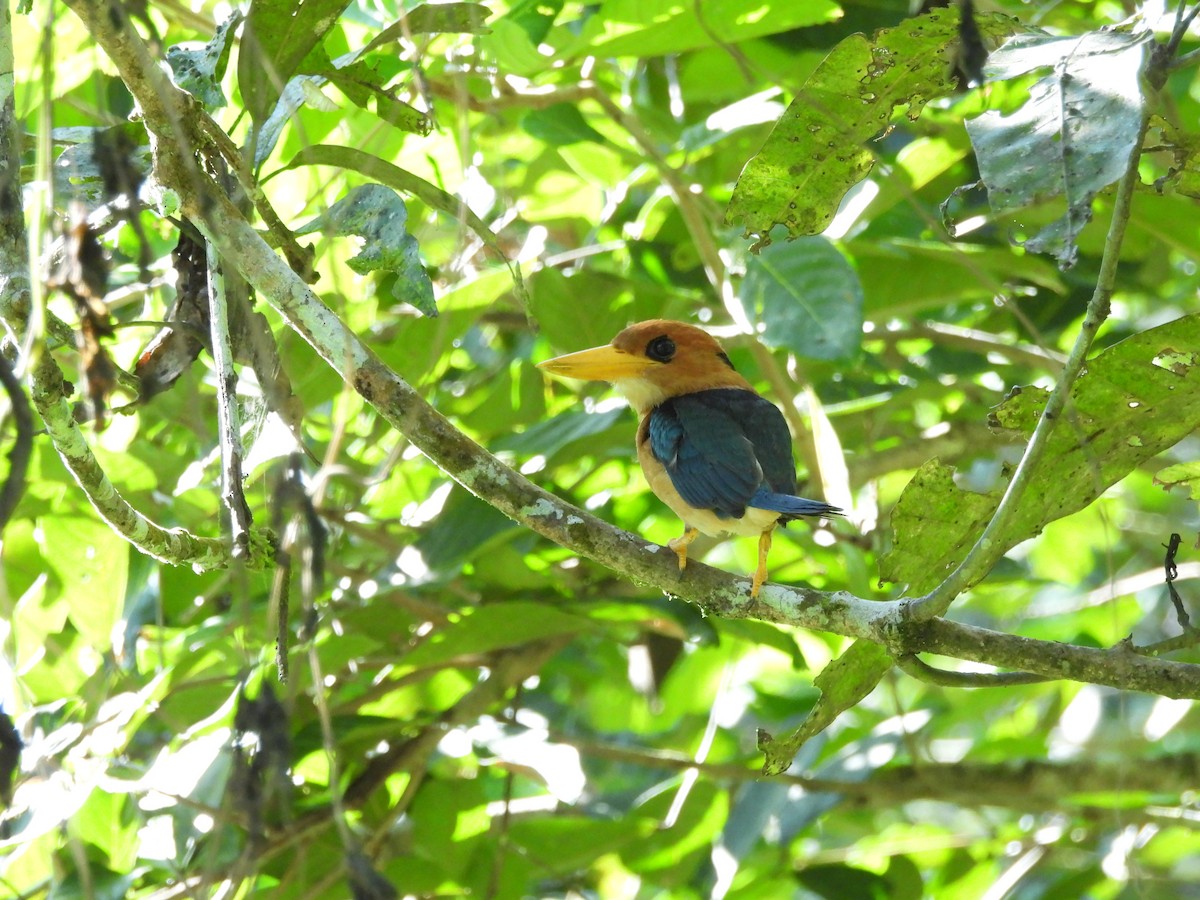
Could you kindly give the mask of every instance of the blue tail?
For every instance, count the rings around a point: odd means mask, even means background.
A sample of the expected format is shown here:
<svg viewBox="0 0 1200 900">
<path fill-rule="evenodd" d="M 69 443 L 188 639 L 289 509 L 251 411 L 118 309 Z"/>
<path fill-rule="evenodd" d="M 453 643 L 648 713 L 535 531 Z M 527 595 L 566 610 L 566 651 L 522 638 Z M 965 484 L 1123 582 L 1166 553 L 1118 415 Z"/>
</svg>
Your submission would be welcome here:
<svg viewBox="0 0 1200 900">
<path fill-rule="evenodd" d="M 751 498 L 748 506 L 781 513 L 785 520 L 808 516 L 821 516 L 840 515 L 844 512 L 839 508 L 823 502 L 769 491 L 760 487 Z"/>
</svg>

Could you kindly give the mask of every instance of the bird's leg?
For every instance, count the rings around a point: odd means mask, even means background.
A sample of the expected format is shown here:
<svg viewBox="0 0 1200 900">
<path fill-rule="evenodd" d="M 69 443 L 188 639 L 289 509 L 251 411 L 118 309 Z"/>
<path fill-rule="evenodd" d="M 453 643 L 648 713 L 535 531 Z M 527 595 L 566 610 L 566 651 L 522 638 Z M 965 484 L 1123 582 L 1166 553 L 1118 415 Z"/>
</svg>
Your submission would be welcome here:
<svg viewBox="0 0 1200 900">
<path fill-rule="evenodd" d="M 751 598 L 756 598 L 762 585 L 766 581 L 767 573 L 767 563 L 768 553 L 771 546 L 774 524 L 761 533 L 759 540 L 758 565 L 752 581 Z"/>
<path fill-rule="evenodd" d="M 682 570 L 686 568 L 688 547 L 695 539 L 699 533 L 699 529 L 685 525 L 685 529 L 684 534 L 677 538 L 671 539 L 668 543 L 668 547 L 677 554 L 679 564 L 679 569 Z"/>
</svg>

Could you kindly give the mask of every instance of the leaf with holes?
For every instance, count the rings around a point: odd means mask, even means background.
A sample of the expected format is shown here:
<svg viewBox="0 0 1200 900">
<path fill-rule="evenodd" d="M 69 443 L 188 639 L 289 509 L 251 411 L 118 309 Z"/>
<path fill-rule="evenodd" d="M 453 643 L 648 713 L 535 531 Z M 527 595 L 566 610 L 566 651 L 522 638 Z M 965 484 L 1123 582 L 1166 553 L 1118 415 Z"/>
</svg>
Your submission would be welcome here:
<svg viewBox="0 0 1200 900">
<path fill-rule="evenodd" d="M 359 274 L 378 272 L 396 276 L 391 292 L 397 299 L 410 304 L 427 316 L 437 316 L 431 281 L 421 262 L 417 240 L 406 230 L 407 210 L 403 200 L 391 190 L 377 183 L 356 187 L 321 216 L 298 229 L 295 234 L 301 235 L 319 231 L 338 236 L 358 236 L 365 240 L 361 252 L 347 262 L 348 268 Z"/>
<path fill-rule="evenodd" d="M 1200 315 L 1191 315 L 1129 337 L 1089 360 L 1086 372 L 1074 385 L 1068 410 L 1049 437 L 1044 458 L 1021 500 L 1009 531 L 996 537 L 1005 550 L 1040 533 L 1047 524 L 1082 509 L 1138 466 L 1191 435 L 1200 416 L 1200 353 L 1188 348 L 1200 347 Z M 905 489 L 892 515 L 893 547 L 880 562 L 881 579 L 908 583 L 915 592 L 930 588 L 963 559 L 999 503 L 1001 492 L 982 494 L 961 489 L 953 481 L 953 470 L 933 461 L 922 468 Z M 1045 405 L 1047 392 L 1029 388 L 1011 394 L 993 412 L 994 425 L 1030 435 Z"/>
<path fill-rule="evenodd" d="M 726 212 L 727 223 L 744 225 L 747 234 L 757 236 L 756 250 L 769 244 L 772 226 L 783 224 L 791 237 L 820 233 L 827 227 L 847 190 L 872 171 L 876 157 L 869 144 L 887 129 L 898 107 L 910 119 L 917 119 L 927 101 L 950 93 L 955 87 L 952 62 L 959 42 L 958 11 L 947 7 L 908 20 L 894 28 L 880 30 L 871 37 L 856 33 L 842 40 L 809 77 L 757 155 L 744 167 Z M 977 22 L 986 43 L 994 43 L 1020 26 L 1004 15 L 979 16 Z"/>
<path fill-rule="evenodd" d="M 1184 487 L 1188 492 L 1190 498 L 1200 500 L 1200 462 L 1186 462 L 1162 468 L 1154 475 L 1154 482 L 1169 490 L 1178 487 Z"/>
<path fill-rule="evenodd" d="M 1020 34 L 993 54 L 985 70 L 990 80 L 1009 80 L 1047 67 L 1051 71 L 1034 84 L 1025 103 L 1010 116 L 991 110 L 967 122 L 967 129 L 978 156 L 980 173 L 994 212 L 1009 213 L 1055 199 L 1065 204 L 1065 213 L 1024 243 L 1029 251 L 1055 255 L 1061 268 L 1070 268 L 1079 256 L 1076 241 L 1081 230 L 1090 221 L 1094 196 L 1121 177 L 1131 156 L 1140 146 L 1145 99 L 1140 79 L 1150 33 L 1133 34 L 1119 31 L 1096 31 L 1077 37 L 1060 37 L 1043 34 Z"/>
<path fill-rule="evenodd" d="M 800 726 L 785 737 L 777 738 L 759 729 L 758 746 L 765 756 L 763 774 L 768 776 L 781 774 L 788 770 L 801 747 L 809 740 L 830 726 L 842 712 L 855 706 L 872 691 L 893 664 L 893 659 L 883 646 L 859 638 L 839 658 L 832 660 L 814 680 L 814 684 L 821 692 L 821 696 Z"/>
</svg>

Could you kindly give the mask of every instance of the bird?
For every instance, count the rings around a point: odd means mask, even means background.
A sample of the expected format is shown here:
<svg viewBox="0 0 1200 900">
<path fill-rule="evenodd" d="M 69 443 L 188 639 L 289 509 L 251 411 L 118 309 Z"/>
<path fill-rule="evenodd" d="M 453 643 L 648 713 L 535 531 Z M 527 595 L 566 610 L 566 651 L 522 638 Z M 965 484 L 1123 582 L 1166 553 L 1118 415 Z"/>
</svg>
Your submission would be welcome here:
<svg viewBox="0 0 1200 900">
<path fill-rule="evenodd" d="M 658 318 L 626 327 L 608 344 L 539 362 L 538 368 L 560 377 L 611 382 L 639 416 L 636 444 L 638 461 L 653 492 L 684 521 L 684 534 L 667 542 L 677 556 L 680 570 L 686 568 L 688 548 L 698 534 L 758 536 L 758 565 L 752 580 L 751 597 L 756 598 L 767 576 L 767 558 L 775 525 L 802 518 L 841 515 L 842 510 L 827 503 L 795 496 L 796 474 L 788 428 L 781 410 L 761 395 L 738 373 L 719 342 L 699 326 Z"/>
</svg>

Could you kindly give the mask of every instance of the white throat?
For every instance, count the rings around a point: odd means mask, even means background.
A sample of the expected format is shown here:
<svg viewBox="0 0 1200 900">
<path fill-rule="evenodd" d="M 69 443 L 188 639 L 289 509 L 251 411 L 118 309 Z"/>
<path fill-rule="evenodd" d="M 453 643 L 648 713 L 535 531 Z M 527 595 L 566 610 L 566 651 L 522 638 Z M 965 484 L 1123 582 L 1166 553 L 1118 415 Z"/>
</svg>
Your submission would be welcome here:
<svg viewBox="0 0 1200 900">
<path fill-rule="evenodd" d="M 666 398 L 662 389 L 642 379 L 621 379 L 613 383 L 614 387 L 628 402 L 639 415 L 643 415 L 663 402 Z"/>
</svg>

